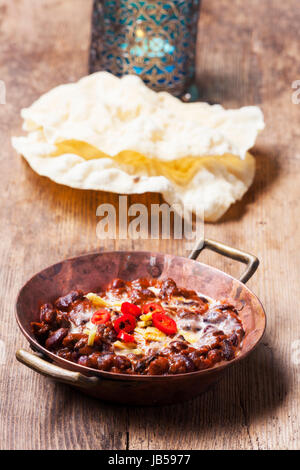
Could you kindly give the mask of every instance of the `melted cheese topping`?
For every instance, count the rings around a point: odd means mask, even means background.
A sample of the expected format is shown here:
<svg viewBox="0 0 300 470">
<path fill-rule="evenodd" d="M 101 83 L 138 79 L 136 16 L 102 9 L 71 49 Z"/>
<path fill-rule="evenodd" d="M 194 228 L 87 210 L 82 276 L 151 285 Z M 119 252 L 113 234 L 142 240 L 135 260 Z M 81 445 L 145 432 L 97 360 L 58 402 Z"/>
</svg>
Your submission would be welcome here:
<svg viewBox="0 0 300 470">
<path fill-rule="evenodd" d="M 133 333 L 136 343 L 126 343 L 119 341 L 113 343 L 114 354 L 126 355 L 130 354 L 138 356 L 152 352 L 158 351 L 168 346 L 171 342 L 183 339 L 193 347 L 198 348 L 212 345 L 216 340 L 215 333 L 220 331 L 229 336 L 242 328 L 241 323 L 233 316 L 226 312 L 219 309 L 222 304 L 201 294 L 197 294 L 207 300 L 208 310 L 203 314 L 197 314 L 199 307 L 195 299 L 188 299 L 174 296 L 167 300 L 154 298 L 150 301 L 160 303 L 165 310 L 167 315 L 175 320 L 178 330 L 175 335 L 168 336 L 152 325 L 152 314 L 141 315 Z M 110 311 L 112 323 L 121 315 L 121 306 L 123 302 L 131 302 L 131 298 L 126 292 L 121 295 L 117 295 L 111 290 L 101 297 L 91 292 L 85 296 L 90 301 L 78 304 L 75 308 L 75 314 L 70 316 L 71 326 L 70 333 L 84 332 L 89 335 L 89 345 L 92 345 L 95 335 L 95 325 L 90 321 L 94 312 L 100 308 L 106 308 Z M 153 287 L 148 287 L 157 297 L 161 289 Z"/>
</svg>

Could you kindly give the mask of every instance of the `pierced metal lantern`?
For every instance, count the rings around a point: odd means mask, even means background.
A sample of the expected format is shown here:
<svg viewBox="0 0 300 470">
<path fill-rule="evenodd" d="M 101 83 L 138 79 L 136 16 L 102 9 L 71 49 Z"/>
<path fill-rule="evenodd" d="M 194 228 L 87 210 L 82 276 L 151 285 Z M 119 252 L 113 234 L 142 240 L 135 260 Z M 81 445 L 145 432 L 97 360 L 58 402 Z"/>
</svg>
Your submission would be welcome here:
<svg viewBox="0 0 300 470">
<path fill-rule="evenodd" d="M 138 0 L 134 1 L 126 0 L 94 0 L 91 50 L 90 55 L 90 72 L 101 70 L 106 70 L 119 77 L 128 74 L 135 74 L 141 77 L 146 84 L 156 91 L 168 91 L 177 96 L 182 96 L 187 93 L 194 80 L 195 68 L 195 53 L 198 18 L 201 0 Z"/>
</svg>

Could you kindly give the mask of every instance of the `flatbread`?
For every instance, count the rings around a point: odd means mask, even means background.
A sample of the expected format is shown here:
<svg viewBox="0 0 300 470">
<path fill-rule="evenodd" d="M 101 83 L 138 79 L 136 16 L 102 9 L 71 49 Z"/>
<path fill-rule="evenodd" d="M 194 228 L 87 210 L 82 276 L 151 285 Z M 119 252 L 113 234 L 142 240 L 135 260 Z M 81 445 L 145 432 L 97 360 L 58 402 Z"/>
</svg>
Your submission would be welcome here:
<svg viewBox="0 0 300 470">
<path fill-rule="evenodd" d="M 204 207 L 205 221 L 216 221 L 224 214 L 231 204 L 242 197 L 252 183 L 255 171 L 255 160 L 248 151 L 255 143 L 258 132 L 264 128 L 263 114 L 259 108 L 252 106 L 234 110 L 225 110 L 222 106 L 203 103 L 184 103 L 165 92 L 157 93 L 147 88 L 138 77 L 129 75 L 119 79 L 106 72 L 99 72 L 82 79 L 78 82 L 57 87 L 44 95 L 31 106 L 21 112 L 24 122 L 23 128 L 27 133 L 27 137 L 13 137 L 12 142 L 14 147 L 38 174 L 49 177 L 55 182 L 76 188 L 108 191 L 124 194 L 151 192 L 160 192 L 169 204 L 178 203 L 190 206 L 192 211 L 199 203 Z"/>
</svg>

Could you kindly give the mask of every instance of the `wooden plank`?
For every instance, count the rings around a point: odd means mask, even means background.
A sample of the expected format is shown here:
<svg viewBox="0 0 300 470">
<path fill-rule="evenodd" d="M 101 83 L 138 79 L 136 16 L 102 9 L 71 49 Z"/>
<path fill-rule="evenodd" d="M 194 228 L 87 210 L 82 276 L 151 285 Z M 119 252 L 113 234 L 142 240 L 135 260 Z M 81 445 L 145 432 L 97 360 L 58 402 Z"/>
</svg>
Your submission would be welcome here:
<svg viewBox="0 0 300 470">
<path fill-rule="evenodd" d="M 193 401 L 182 405 L 159 408 L 129 408 L 104 404 L 39 376 L 16 362 L 14 358 L 15 350 L 21 346 L 28 347 L 24 338 L 16 329 L 12 315 L 18 290 L 33 273 L 63 258 L 98 249 L 149 248 L 154 250 L 187 254 L 183 244 L 171 240 L 155 241 L 101 241 L 96 238 L 96 209 L 102 202 L 110 202 L 117 206 L 118 197 L 112 194 L 75 190 L 57 185 L 36 175 L 11 148 L 9 136 L 19 134 L 21 122 L 19 115 L 20 108 L 28 105 L 41 94 L 57 84 L 76 80 L 87 72 L 91 5 L 91 0 L 20 0 L 16 2 L 0 0 L 0 80 L 4 80 L 7 88 L 7 105 L 0 105 L 0 130 L 2 177 L 2 223 L 0 229 L 0 253 L 2 264 L 0 275 L 1 320 L 0 337 L 6 348 L 6 359 L 0 367 L 0 432 L 2 449 L 191 449 L 211 448 L 216 449 L 274 449 L 299 448 L 299 367 L 291 361 L 291 342 L 300 339 L 300 328 L 294 301 L 299 291 L 299 183 L 300 107 L 291 103 L 292 82 L 299 78 L 297 37 L 300 18 L 297 0 L 278 1 L 204 0 L 199 25 L 198 54 L 198 78 L 202 99 L 235 107 L 248 104 L 260 104 L 265 114 L 267 126 L 256 147 L 257 173 L 253 187 L 241 202 L 232 207 L 219 223 L 205 225 L 206 235 L 257 254 L 262 262 L 258 272 L 248 284 L 261 299 L 268 313 L 268 330 L 262 344 L 245 362 L 230 370 L 226 377 L 213 390 Z M 241 266 L 210 253 L 204 253 L 202 259 L 237 276 Z M 130 196 L 130 202 L 162 202 L 160 195 Z"/>
<path fill-rule="evenodd" d="M 299 448 L 299 431 L 296 423 L 299 410 L 299 389 L 296 385 L 300 372 L 291 362 L 291 342 L 300 338 L 299 321 L 295 321 L 293 301 L 299 290 L 299 264 L 295 263 L 299 249 L 299 225 L 296 214 L 299 207 L 299 165 L 299 133 L 297 129 L 300 107 L 291 103 L 291 84 L 298 76 L 296 48 L 296 31 L 299 14 L 295 2 L 228 2 L 224 1 L 204 2 L 199 27 L 198 50 L 198 80 L 202 99 L 213 103 L 220 102 L 233 107 L 251 104 L 261 105 L 266 116 L 267 129 L 260 137 L 255 152 L 257 163 L 257 174 L 251 191 L 225 215 L 220 223 L 206 226 L 206 235 L 257 254 L 261 260 L 261 267 L 249 285 L 263 301 L 268 315 L 268 330 L 261 346 L 247 361 L 229 372 L 227 376 L 216 388 L 189 404 L 157 410 L 134 410 L 130 416 L 130 448 L 231 449 L 252 449 Z M 203 254 L 203 259 L 229 272 L 239 273 L 233 262 L 220 260 L 216 255 Z"/>
<path fill-rule="evenodd" d="M 1 402 L 0 422 L 1 448 L 8 449 L 126 449 L 127 435 L 127 409 L 120 408 L 116 413 L 116 408 L 93 400 L 62 385 L 56 384 L 21 366 L 14 358 L 15 350 L 22 346 L 29 348 L 22 336 L 15 328 L 14 316 L 14 303 L 19 288 L 33 273 L 62 258 L 103 247 L 96 238 L 96 208 L 101 201 L 117 198 L 92 192 L 76 191 L 50 182 L 45 178 L 38 177 L 13 151 L 10 144 L 10 135 L 19 134 L 21 121 L 19 115 L 20 108 L 28 105 L 41 94 L 57 84 L 75 80 L 86 73 L 89 36 L 90 3 L 85 0 L 49 1 L 44 0 L 37 2 L 28 0 L 18 2 L 0 1 L 2 18 L 0 76 L 7 86 L 7 105 L 0 107 L 1 119 L 1 158 L 3 179 L 2 200 L 2 216 L 6 223 L 1 225 L 1 317 L 0 339 L 6 344 L 6 364 L 0 366 L 1 376 L 0 392 L 2 397 Z"/>
</svg>

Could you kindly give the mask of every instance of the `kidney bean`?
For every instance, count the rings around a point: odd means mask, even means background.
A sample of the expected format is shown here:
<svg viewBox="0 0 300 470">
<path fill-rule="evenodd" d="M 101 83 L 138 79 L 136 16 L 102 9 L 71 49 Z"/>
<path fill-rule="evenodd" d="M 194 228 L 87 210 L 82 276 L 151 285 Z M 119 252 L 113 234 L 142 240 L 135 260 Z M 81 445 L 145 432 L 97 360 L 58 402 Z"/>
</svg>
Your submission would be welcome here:
<svg viewBox="0 0 300 470">
<path fill-rule="evenodd" d="M 81 339 L 85 337 L 86 336 L 81 333 L 68 333 L 68 335 L 64 338 L 62 343 L 64 347 L 72 347 Z"/>
<path fill-rule="evenodd" d="M 210 361 L 206 359 L 205 354 L 207 351 L 203 354 L 203 352 L 201 355 L 199 350 L 197 350 L 193 352 L 187 356 L 192 360 L 197 370 L 201 370 L 210 367 Z"/>
<path fill-rule="evenodd" d="M 63 311 L 69 310 L 68 309 L 75 300 L 83 299 L 84 296 L 82 291 L 78 290 L 74 291 L 73 291 L 66 295 L 57 299 L 55 303 L 56 308 Z"/>
<path fill-rule="evenodd" d="M 179 294 L 178 293 L 178 291 L 177 286 L 174 280 L 170 279 L 165 279 L 167 280 L 163 281 L 161 288 L 160 297 L 163 298 L 167 298 L 171 296 Z"/>
<path fill-rule="evenodd" d="M 192 311 L 187 309 L 182 308 L 177 310 L 177 314 L 179 318 L 191 319 L 195 319 L 196 313 Z"/>
<path fill-rule="evenodd" d="M 138 360 L 135 365 L 134 369 L 136 373 L 142 373 L 144 372 L 146 368 L 146 364 L 144 360 Z"/>
<path fill-rule="evenodd" d="M 234 315 L 238 315 L 239 312 L 238 311 L 233 305 L 229 304 L 222 304 L 217 306 L 218 310 L 222 311 L 226 311 L 230 310 Z"/>
<path fill-rule="evenodd" d="M 158 353 L 156 352 L 151 354 L 150 355 L 145 357 L 144 360 L 146 365 L 148 366 L 152 361 L 158 357 Z"/>
<path fill-rule="evenodd" d="M 184 349 L 186 349 L 188 348 L 188 344 L 186 342 L 182 341 L 174 341 L 169 344 L 170 351 L 171 350 L 173 352 L 179 352 Z"/>
<path fill-rule="evenodd" d="M 115 289 L 124 288 L 125 286 L 125 282 L 121 279 L 117 278 L 115 279 L 114 279 L 110 285 L 110 288 Z"/>
<path fill-rule="evenodd" d="M 58 356 L 64 359 L 72 361 L 73 359 L 73 352 L 69 350 L 71 349 L 66 348 L 60 349 L 55 353 L 58 355 Z"/>
<path fill-rule="evenodd" d="M 237 347 L 239 342 L 238 339 L 237 333 L 236 335 L 235 333 L 231 335 L 228 340 L 233 346 Z"/>
<path fill-rule="evenodd" d="M 212 366 L 212 364 L 208 359 L 203 356 L 201 356 L 195 360 L 194 363 L 197 370 L 204 370 Z"/>
<path fill-rule="evenodd" d="M 200 348 L 195 351 L 195 354 L 199 357 L 207 354 L 208 352 L 211 348 L 208 346 L 204 346 Z"/>
<path fill-rule="evenodd" d="M 145 300 L 150 299 L 155 297 L 155 294 L 150 290 L 146 288 L 145 288 L 140 291 L 141 295 L 141 297 Z"/>
<path fill-rule="evenodd" d="M 117 368 L 121 371 L 131 368 L 131 362 L 126 356 L 118 355 L 114 359 L 114 366 Z"/>
<path fill-rule="evenodd" d="M 232 346 L 230 341 L 226 339 L 224 339 L 222 343 L 221 350 L 222 348 L 222 356 L 227 360 L 231 360 L 234 356 L 234 350 Z"/>
<path fill-rule="evenodd" d="M 177 295 L 186 298 L 193 298 L 197 297 L 196 291 L 183 288 L 179 288 L 178 290 L 177 288 Z"/>
<path fill-rule="evenodd" d="M 87 368 L 88 364 L 88 357 L 87 355 L 83 355 L 79 357 L 77 361 L 78 364 L 81 365 L 86 366 Z"/>
<path fill-rule="evenodd" d="M 244 332 L 243 328 L 240 328 L 236 330 L 236 333 L 238 337 L 239 341 L 242 341 L 240 340 L 244 337 L 245 333 L 245 330 Z"/>
<path fill-rule="evenodd" d="M 51 325 L 51 324 L 55 323 L 56 317 L 56 313 L 52 305 L 53 304 L 45 304 L 41 306 L 40 311 L 40 318 L 41 322 L 44 322 Z"/>
<path fill-rule="evenodd" d="M 211 361 L 212 364 L 216 364 L 215 363 L 220 361 L 222 357 L 221 351 L 217 349 L 212 349 L 214 350 L 209 351 L 207 355 L 207 360 Z"/>
<path fill-rule="evenodd" d="M 215 336 L 223 336 L 221 337 L 225 336 L 224 333 L 225 332 L 221 330 L 217 330 L 212 333 L 214 337 Z M 206 328 L 208 328 L 207 326 Z"/>
<path fill-rule="evenodd" d="M 66 313 L 64 312 L 57 311 L 56 314 L 56 321 L 59 326 L 65 328 L 69 328 L 71 324 L 69 319 Z"/>
<path fill-rule="evenodd" d="M 93 347 L 85 345 L 86 346 L 81 347 L 78 351 L 79 354 L 82 355 L 86 355 L 88 356 L 92 354 L 94 350 Z"/>
<path fill-rule="evenodd" d="M 144 288 L 148 288 L 150 286 L 150 282 L 149 279 L 145 278 L 140 278 L 131 282 L 131 288 L 134 290 L 140 290 Z"/>
<path fill-rule="evenodd" d="M 34 334 L 41 339 L 45 339 L 46 336 L 50 329 L 50 325 L 46 324 L 43 322 L 31 322 L 31 327 Z"/>
<path fill-rule="evenodd" d="M 217 324 L 226 319 L 226 315 L 223 313 L 216 311 L 211 311 L 213 312 L 209 312 L 202 321 L 206 323 Z"/>
<path fill-rule="evenodd" d="M 97 367 L 99 370 L 108 371 L 113 367 L 114 363 L 114 359 L 115 355 L 112 353 L 108 353 L 103 355 L 102 355 L 97 358 Z"/>
<path fill-rule="evenodd" d="M 78 340 L 74 346 L 75 351 L 76 350 L 79 350 L 87 345 L 88 341 L 88 337 L 86 335 L 82 335 L 82 337 Z"/>
<path fill-rule="evenodd" d="M 94 368 L 98 368 L 98 358 L 101 357 L 101 353 L 96 351 L 97 352 L 94 352 L 88 356 L 88 366 Z"/>
<path fill-rule="evenodd" d="M 50 336 L 48 338 L 46 341 L 45 345 L 47 349 L 56 349 L 60 345 L 62 341 L 68 333 L 68 329 L 64 328 L 61 328 L 57 330 Z"/>
<path fill-rule="evenodd" d="M 195 366 L 194 362 L 190 357 L 178 354 L 176 355 L 171 356 L 170 361 L 170 367 L 169 371 L 174 374 L 184 373 L 187 372 L 191 372 L 195 370 Z"/>
<path fill-rule="evenodd" d="M 101 350 L 104 352 L 112 352 L 113 346 L 112 348 L 112 344 L 108 343 L 101 343 Z"/>
<path fill-rule="evenodd" d="M 158 357 L 158 358 L 151 362 L 148 369 L 148 373 L 151 375 L 161 375 L 168 372 L 169 368 L 169 362 L 167 358 L 165 357 Z"/>
<path fill-rule="evenodd" d="M 117 339 L 117 334 L 111 322 L 109 322 L 105 324 L 98 325 L 97 332 L 97 336 L 96 340 L 98 344 L 99 341 L 107 342 L 106 341 L 111 343 Z"/>
<path fill-rule="evenodd" d="M 187 373 L 188 372 L 196 371 L 195 370 L 196 368 L 194 363 L 192 359 L 188 356 L 182 355 L 182 356 L 184 359 L 186 366 Z"/>
<path fill-rule="evenodd" d="M 141 302 L 153 299 L 155 296 L 155 294 L 153 292 L 146 288 L 136 288 L 131 291 L 131 299 L 132 303 L 141 303 Z"/>
<path fill-rule="evenodd" d="M 180 351 L 180 354 L 187 356 L 189 356 L 191 353 L 196 351 L 197 350 L 193 347 L 189 346 L 188 348 Z"/>
<path fill-rule="evenodd" d="M 72 356 L 71 360 L 74 362 L 78 362 L 77 361 L 80 356 L 79 352 L 78 351 L 74 351 L 72 352 Z"/>
</svg>

